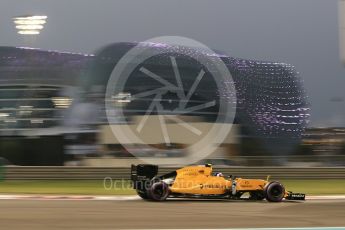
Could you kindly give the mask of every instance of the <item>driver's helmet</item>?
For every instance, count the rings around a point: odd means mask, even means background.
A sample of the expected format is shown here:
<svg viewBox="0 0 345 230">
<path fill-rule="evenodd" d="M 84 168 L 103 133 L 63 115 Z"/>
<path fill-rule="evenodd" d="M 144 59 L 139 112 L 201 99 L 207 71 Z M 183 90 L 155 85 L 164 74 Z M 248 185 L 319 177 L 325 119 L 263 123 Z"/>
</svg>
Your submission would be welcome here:
<svg viewBox="0 0 345 230">
<path fill-rule="evenodd" d="M 215 174 L 217 177 L 223 177 L 223 174 L 220 172 L 219 172 Z"/>
</svg>

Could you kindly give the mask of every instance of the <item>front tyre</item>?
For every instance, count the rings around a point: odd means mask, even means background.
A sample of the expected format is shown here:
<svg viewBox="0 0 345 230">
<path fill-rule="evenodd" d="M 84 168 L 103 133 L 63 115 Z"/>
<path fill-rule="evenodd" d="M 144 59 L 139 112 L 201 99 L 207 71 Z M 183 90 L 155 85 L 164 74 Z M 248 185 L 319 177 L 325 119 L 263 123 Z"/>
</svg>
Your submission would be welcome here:
<svg viewBox="0 0 345 230">
<path fill-rule="evenodd" d="M 284 197 L 285 193 L 285 189 L 283 185 L 279 182 L 274 181 L 276 182 L 271 182 L 265 186 L 264 192 L 266 200 L 272 202 L 281 202 Z"/>
<path fill-rule="evenodd" d="M 165 183 L 163 181 L 159 181 L 152 184 L 152 185 L 148 190 L 148 197 L 153 200 L 156 201 L 162 201 L 166 200 L 169 195 L 170 191 L 169 190 L 169 186 Z"/>
</svg>

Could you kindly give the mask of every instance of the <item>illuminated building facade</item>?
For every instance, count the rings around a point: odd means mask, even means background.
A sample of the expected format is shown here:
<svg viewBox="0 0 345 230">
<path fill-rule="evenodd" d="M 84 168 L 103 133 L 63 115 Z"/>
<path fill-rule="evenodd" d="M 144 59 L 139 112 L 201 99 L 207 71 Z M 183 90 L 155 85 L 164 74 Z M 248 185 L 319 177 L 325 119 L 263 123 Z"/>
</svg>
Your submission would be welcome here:
<svg viewBox="0 0 345 230">
<path fill-rule="evenodd" d="M 104 106 L 104 91 L 110 75 L 115 65 L 128 50 L 134 47 L 138 43 L 117 43 L 106 47 L 94 55 L 90 55 L 22 48 L 0 47 L 0 92 L 1 96 L 0 107 L 0 132 L 2 136 L 24 136 L 29 133 L 41 135 L 39 131 L 49 128 L 60 127 L 66 127 L 66 120 L 80 120 L 79 116 L 97 117 L 92 124 L 107 124 Z M 307 125 L 309 114 L 309 109 L 306 96 L 301 79 L 292 65 L 280 63 L 256 61 L 233 58 L 223 54 L 218 54 L 231 73 L 236 90 L 237 106 L 234 124 L 239 124 L 243 127 L 242 138 L 249 138 L 260 139 L 264 146 L 269 152 L 277 154 L 286 154 L 291 151 L 290 147 L 297 143 Z M 223 97 L 222 93 L 217 90 L 214 83 L 210 80 L 201 84 L 194 97 L 191 98 L 191 103 L 202 103 L 211 98 Z M 149 89 L 155 83 L 143 79 L 141 74 L 132 76 L 126 85 L 127 89 L 125 93 L 137 90 Z M 145 100 L 129 103 L 126 109 L 128 115 L 144 115 L 151 98 Z M 171 79 L 171 74 L 166 69 L 164 59 L 159 57 L 158 61 L 153 59 L 148 61 L 153 72 L 162 71 L 167 80 Z M 199 67 L 196 62 L 185 59 L 183 65 L 185 69 L 184 84 L 191 85 L 195 76 L 187 72 Z M 187 115 L 202 117 L 207 121 L 212 121 L 218 110 L 216 106 Z M 172 106 L 178 104 L 176 95 L 168 94 L 162 96 L 163 108 L 173 111 Z M 157 49 L 171 49 L 173 54 L 175 48 L 150 43 L 141 45 Z M 90 115 L 92 111 L 100 111 L 97 115 Z M 97 99 L 89 97 L 98 93 Z M 64 134 L 64 128 L 58 132 Z M 99 90 L 94 90 L 97 85 Z"/>
</svg>

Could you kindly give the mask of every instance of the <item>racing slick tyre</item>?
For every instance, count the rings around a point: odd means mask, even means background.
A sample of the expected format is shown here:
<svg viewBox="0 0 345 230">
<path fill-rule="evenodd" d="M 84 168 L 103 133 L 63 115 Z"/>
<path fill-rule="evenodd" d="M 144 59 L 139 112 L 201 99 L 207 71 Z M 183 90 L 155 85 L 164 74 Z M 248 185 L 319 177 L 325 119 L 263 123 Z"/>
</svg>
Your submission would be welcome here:
<svg viewBox="0 0 345 230">
<path fill-rule="evenodd" d="M 265 186 L 264 191 L 265 197 L 267 201 L 274 202 L 281 202 L 284 197 L 285 193 L 285 189 L 283 185 L 279 182 L 275 181 L 273 182 L 271 182 Z"/>
<path fill-rule="evenodd" d="M 152 199 L 154 201 L 162 201 L 166 200 L 169 195 L 169 186 L 165 183 L 163 181 L 159 181 L 152 184 L 150 188 L 149 188 L 147 192 L 148 192 L 148 198 Z"/>
</svg>

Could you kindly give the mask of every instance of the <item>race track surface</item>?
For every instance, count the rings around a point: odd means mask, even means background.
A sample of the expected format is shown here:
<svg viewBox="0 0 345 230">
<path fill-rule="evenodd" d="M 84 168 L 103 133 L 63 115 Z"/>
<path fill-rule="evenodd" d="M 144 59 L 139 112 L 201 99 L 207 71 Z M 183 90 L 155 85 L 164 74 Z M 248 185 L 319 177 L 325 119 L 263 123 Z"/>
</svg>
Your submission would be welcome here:
<svg viewBox="0 0 345 230">
<path fill-rule="evenodd" d="M 220 201 L 208 200 L 204 201 L 196 200 L 172 200 L 159 203 L 140 200 L 122 200 L 118 201 L 110 200 L 14 200 L 0 200 L 0 229 L 106 229 L 143 228 L 147 229 L 156 228 L 216 228 L 281 227 L 308 227 L 345 226 L 345 199 L 339 200 L 309 200 L 305 202 L 297 202 L 269 203 L 265 201 L 256 202 L 250 201 Z"/>
</svg>

